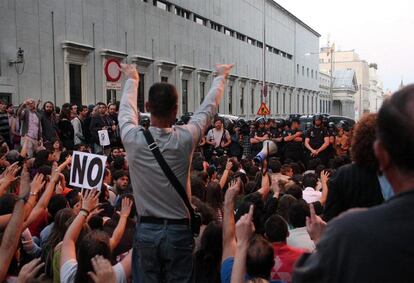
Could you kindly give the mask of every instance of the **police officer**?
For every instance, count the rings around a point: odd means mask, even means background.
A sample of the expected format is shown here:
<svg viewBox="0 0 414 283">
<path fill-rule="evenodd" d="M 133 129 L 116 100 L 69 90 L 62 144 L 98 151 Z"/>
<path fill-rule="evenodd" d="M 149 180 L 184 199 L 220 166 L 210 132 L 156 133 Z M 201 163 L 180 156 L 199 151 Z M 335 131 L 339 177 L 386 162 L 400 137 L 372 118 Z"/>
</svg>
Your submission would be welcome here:
<svg viewBox="0 0 414 283">
<path fill-rule="evenodd" d="M 309 159 L 319 158 L 323 164 L 327 164 L 329 156 L 326 150 L 330 144 L 329 135 L 327 131 L 322 124 L 322 119 L 321 115 L 315 115 L 313 118 L 313 126 L 307 133 L 305 140 L 305 146 L 308 150 Z"/>
<path fill-rule="evenodd" d="M 284 150 L 284 160 L 290 160 L 296 162 L 303 162 L 303 134 L 300 128 L 300 119 L 295 117 L 291 119 L 291 124 L 290 129 L 284 132 L 283 139 L 285 143 Z"/>
<path fill-rule="evenodd" d="M 252 153 L 252 156 L 254 156 L 262 150 L 263 142 L 264 141 L 269 139 L 269 135 L 265 127 L 266 122 L 266 118 L 261 117 L 256 120 L 257 128 L 257 130 L 253 133 L 252 133 L 250 141 L 252 145 L 251 149 Z"/>
</svg>

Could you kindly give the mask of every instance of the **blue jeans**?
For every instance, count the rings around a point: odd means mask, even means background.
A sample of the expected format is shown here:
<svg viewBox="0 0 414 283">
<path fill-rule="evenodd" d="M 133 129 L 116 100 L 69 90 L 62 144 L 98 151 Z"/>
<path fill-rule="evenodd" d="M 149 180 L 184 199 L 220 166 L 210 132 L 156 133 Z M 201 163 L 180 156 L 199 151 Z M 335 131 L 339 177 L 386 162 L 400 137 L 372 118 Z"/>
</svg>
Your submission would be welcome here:
<svg viewBox="0 0 414 283">
<path fill-rule="evenodd" d="M 193 257 L 192 253 L 193 247 L 193 240 L 190 226 L 186 225 L 173 225 L 142 223 L 138 223 L 134 240 L 132 262 L 133 282 L 138 283 L 157 282 L 171 282 L 184 283 L 193 281 Z"/>
</svg>

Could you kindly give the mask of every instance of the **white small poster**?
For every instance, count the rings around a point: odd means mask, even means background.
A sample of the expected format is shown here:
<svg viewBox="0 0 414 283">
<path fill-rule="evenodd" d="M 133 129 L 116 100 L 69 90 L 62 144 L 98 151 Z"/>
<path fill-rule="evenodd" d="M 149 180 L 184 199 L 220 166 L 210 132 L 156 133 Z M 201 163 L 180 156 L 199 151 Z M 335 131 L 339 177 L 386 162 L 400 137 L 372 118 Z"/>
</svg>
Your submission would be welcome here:
<svg viewBox="0 0 414 283">
<path fill-rule="evenodd" d="M 73 186 L 81 188 L 90 189 L 96 188 L 100 191 L 102 184 L 105 171 L 107 157 L 103 155 L 92 154 L 76 151 L 74 151 L 72 157 L 71 169 L 70 174 L 70 180 L 69 184 Z"/>
<path fill-rule="evenodd" d="M 101 130 L 97 132 L 99 133 L 98 134 L 100 145 L 102 146 L 106 146 L 110 145 L 110 141 L 109 137 L 108 130 Z"/>
</svg>

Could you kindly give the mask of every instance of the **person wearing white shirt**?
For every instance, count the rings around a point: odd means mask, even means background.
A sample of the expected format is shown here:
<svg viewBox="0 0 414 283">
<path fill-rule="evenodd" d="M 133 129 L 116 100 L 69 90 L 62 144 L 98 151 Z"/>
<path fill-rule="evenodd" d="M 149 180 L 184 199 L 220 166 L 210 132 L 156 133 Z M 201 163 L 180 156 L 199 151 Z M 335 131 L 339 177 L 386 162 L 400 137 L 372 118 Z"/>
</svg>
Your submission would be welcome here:
<svg viewBox="0 0 414 283">
<path fill-rule="evenodd" d="M 305 174 L 302 182 L 305 189 L 303 191 L 303 198 L 307 203 L 311 203 L 316 202 L 321 200 L 322 194 L 320 191 L 316 191 L 315 189 L 317 185 L 318 181 L 318 179 L 315 174 Z"/>
</svg>

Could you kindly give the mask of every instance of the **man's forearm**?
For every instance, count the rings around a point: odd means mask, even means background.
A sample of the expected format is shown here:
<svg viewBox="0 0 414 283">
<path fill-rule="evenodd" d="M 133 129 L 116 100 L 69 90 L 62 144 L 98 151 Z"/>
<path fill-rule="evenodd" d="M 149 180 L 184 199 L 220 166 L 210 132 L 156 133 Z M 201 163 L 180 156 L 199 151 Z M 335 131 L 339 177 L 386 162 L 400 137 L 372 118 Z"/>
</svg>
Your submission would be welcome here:
<svg viewBox="0 0 414 283">
<path fill-rule="evenodd" d="M 198 129 L 198 133 L 192 132 L 197 135 L 195 141 L 197 145 L 201 137 L 202 133 L 205 133 L 206 129 L 210 125 L 212 120 L 214 116 L 217 112 L 218 107 L 222 99 L 224 92 L 224 86 L 225 80 L 224 76 L 217 76 L 213 81 L 212 86 L 203 102 L 195 113 L 192 117 L 189 123 L 189 126 L 196 126 Z"/>
<path fill-rule="evenodd" d="M 124 139 L 129 130 L 139 125 L 139 111 L 137 106 L 137 102 L 138 92 L 137 94 L 138 81 L 134 79 L 130 78 L 126 82 L 123 92 L 120 104 L 118 120 L 119 122 L 119 127 L 122 140 Z"/>
<path fill-rule="evenodd" d="M 3 282 L 7 273 L 10 263 L 16 251 L 19 242 L 20 236 L 22 230 L 22 226 L 24 218 L 24 204 L 22 200 L 19 200 L 15 205 L 11 218 L 7 226 L 3 236 L 0 248 L 0 282 Z"/>
</svg>

